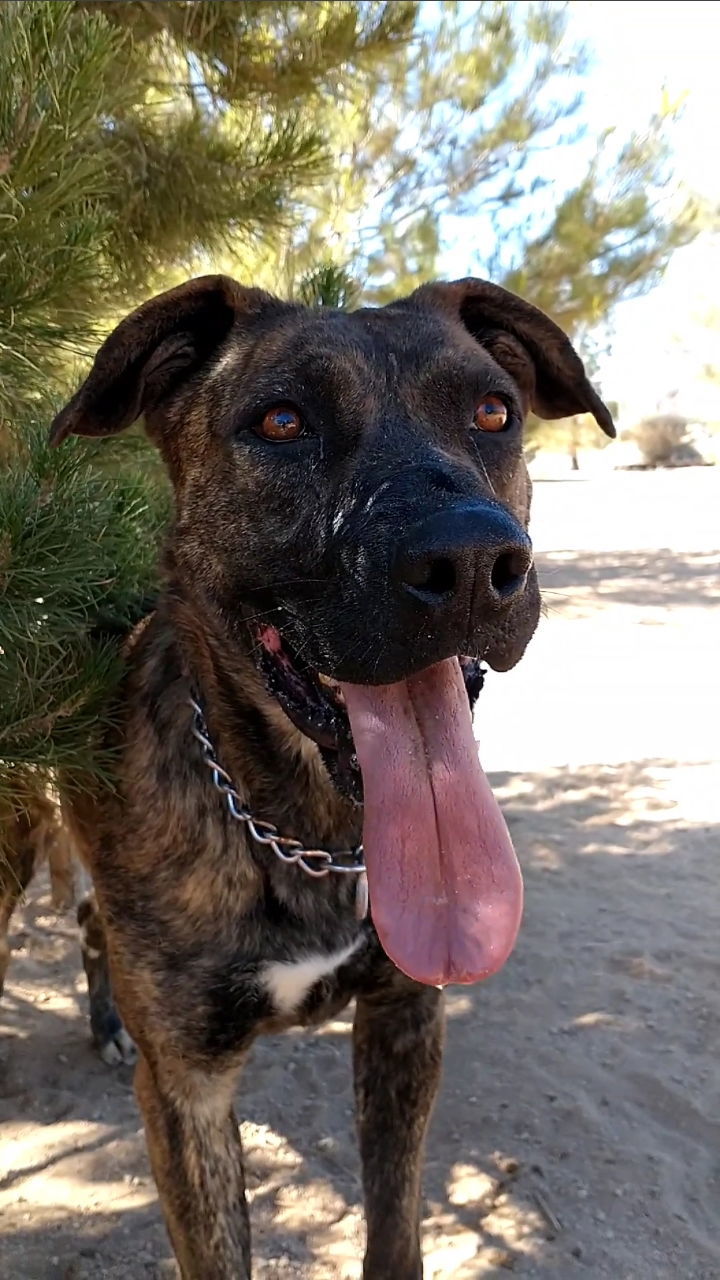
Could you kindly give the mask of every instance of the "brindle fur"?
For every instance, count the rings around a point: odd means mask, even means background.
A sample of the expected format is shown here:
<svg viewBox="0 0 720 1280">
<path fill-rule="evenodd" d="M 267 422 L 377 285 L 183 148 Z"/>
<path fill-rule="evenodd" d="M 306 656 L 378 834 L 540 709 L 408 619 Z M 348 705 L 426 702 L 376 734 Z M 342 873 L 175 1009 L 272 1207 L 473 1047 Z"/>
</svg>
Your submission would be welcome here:
<svg viewBox="0 0 720 1280">
<path fill-rule="evenodd" d="M 530 495 L 518 428 L 493 438 L 471 440 L 467 425 L 479 396 L 499 391 L 523 412 L 531 405 L 550 417 L 591 410 L 609 431 L 611 423 L 567 340 L 543 315 L 505 292 L 478 280 L 426 287 L 401 304 L 373 312 L 311 311 L 209 276 L 154 299 L 125 321 L 101 349 L 87 381 L 52 427 L 56 444 L 70 433 L 110 435 L 144 413 L 147 430 L 164 455 L 175 490 L 176 514 L 165 557 L 166 586 L 156 609 L 130 640 L 117 729 L 120 751 L 115 790 L 74 798 L 69 808 L 73 831 L 94 879 L 100 915 L 85 903 L 83 920 L 97 969 L 107 954 L 96 933 L 102 916 L 115 998 L 139 1053 L 136 1082 L 151 1159 L 170 1236 L 185 1280 L 237 1280 L 250 1275 L 250 1242 L 241 1145 L 232 1104 L 239 1073 L 257 1034 L 320 1023 L 355 999 L 354 1070 L 367 1219 L 367 1280 L 416 1280 L 420 1277 L 419 1196 L 422 1147 L 440 1075 L 443 1031 L 442 994 L 407 978 L 385 957 L 370 921 L 355 920 L 352 877 L 312 879 L 252 843 L 213 787 L 191 729 L 190 693 L 200 692 L 217 755 L 252 811 L 312 847 L 349 848 L 361 839 L 362 809 L 335 788 L 315 743 L 295 729 L 266 688 L 253 658 L 252 619 L 277 617 L 314 666 L 337 679 L 388 683 L 452 654 L 473 652 L 503 670 L 518 660 L 537 623 L 539 597 L 534 571 L 511 607 L 449 618 L 430 636 L 398 615 L 388 580 L 387 556 L 398 530 L 454 499 L 486 499 L 526 525 Z M 334 971 L 315 983 L 291 1012 L 278 1009 L 261 977 L 267 965 L 340 950 L 355 943 L 356 951 Z M 298 403 L 314 426 L 315 442 L 276 447 L 259 441 L 250 428 L 273 403 Z M 114 1037 L 107 974 L 90 978 L 100 999 L 95 1038 Z"/>
<path fill-rule="evenodd" d="M 16 809 L 5 817 L 0 832 L 0 995 L 3 989 L 10 957 L 8 930 L 13 911 L 25 892 L 35 871 L 43 858 L 47 859 L 50 877 L 52 906 L 59 911 L 65 911 L 73 904 L 75 895 L 73 852 L 59 802 L 46 788 L 38 786 L 37 792 L 17 805 Z"/>
</svg>

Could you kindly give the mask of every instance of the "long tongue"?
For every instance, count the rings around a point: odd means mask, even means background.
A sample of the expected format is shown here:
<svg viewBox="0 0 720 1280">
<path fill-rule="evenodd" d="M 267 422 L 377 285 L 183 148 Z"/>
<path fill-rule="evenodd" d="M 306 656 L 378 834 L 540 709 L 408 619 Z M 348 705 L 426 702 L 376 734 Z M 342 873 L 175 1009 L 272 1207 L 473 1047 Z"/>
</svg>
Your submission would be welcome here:
<svg viewBox="0 0 720 1280">
<path fill-rule="evenodd" d="M 373 921 L 386 953 L 403 972 L 420 982 L 435 985 L 476 982 L 500 969 L 513 949 L 522 915 L 522 879 L 507 827 L 478 759 L 467 696 L 458 659 L 448 659 L 401 683 L 384 686 L 342 685 L 363 780 L 365 803 L 364 842 Z"/>
</svg>

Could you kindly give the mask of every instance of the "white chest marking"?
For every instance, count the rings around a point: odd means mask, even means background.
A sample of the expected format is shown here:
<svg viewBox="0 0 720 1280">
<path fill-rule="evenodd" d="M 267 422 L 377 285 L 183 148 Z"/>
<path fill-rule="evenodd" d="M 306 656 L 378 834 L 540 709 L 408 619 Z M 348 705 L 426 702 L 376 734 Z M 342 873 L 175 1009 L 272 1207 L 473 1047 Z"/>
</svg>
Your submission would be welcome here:
<svg viewBox="0 0 720 1280">
<path fill-rule="evenodd" d="M 321 954 L 312 954 L 293 962 L 272 962 L 266 965 L 261 974 L 261 981 L 272 1000 L 274 1006 L 278 1013 L 289 1014 L 299 1007 L 309 990 L 322 978 L 330 974 L 347 961 L 361 943 L 363 935 L 359 935 L 352 943 L 338 951 Z"/>
</svg>

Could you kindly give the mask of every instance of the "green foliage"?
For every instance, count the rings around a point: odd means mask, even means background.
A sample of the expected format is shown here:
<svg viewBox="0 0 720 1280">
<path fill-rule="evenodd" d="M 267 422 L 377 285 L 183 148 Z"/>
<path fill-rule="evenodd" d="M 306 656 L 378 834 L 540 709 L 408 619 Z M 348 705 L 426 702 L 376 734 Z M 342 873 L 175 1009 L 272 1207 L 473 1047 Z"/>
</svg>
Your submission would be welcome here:
<svg viewBox="0 0 720 1280">
<path fill-rule="evenodd" d="M 292 245 L 284 265 L 287 276 L 310 265 L 328 244 L 339 260 L 360 263 L 369 298 L 383 302 L 436 275 L 441 244 L 441 219 L 448 214 L 473 217 L 480 206 L 485 216 L 517 199 L 527 188 L 522 175 L 535 148 L 544 142 L 576 105 L 566 94 L 553 98 L 551 87 L 579 66 L 579 58 L 560 49 L 566 20 L 558 6 L 502 3 L 498 0 L 487 0 L 472 6 L 445 3 L 419 6 L 413 37 L 377 70 L 369 93 L 366 85 L 350 84 L 342 97 L 326 99 L 318 108 L 319 125 L 334 138 L 334 167 L 319 196 L 307 193 L 308 225 Z"/>
<path fill-rule="evenodd" d="M 523 262 L 505 275 L 506 285 L 543 308 L 570 333 L 605 323 L 615 303 L 657 284 L 673 250 L 692 239 L 697 229 L 692 205 L 684 204 L 670 217 L 656 208 L 668 177 L 667 122 L 659 117 L 652 121 L 642 141 L 634 137 L 623 147 L 614 163 L 607 153 L 613 142 L 609 135 L 581 183 L 561 200 L 547 229 L 523 245 Z"/>
<path fill-rule="evenodd" d="M 614 303 L 656 283 L 673 249 L 691 238 L 698 228 L 692 208 L 667 199 L 669 110 L 625 140 L 610 133 L 598 140 L 586 172 L 577 151 L 581 177 L 570 190 L 553 191 L 552 175 L 560 168 L 553 157 L 578 145 L 579 76 L 587 66 L 584 52 L 568 48 L 564 7 L 485 0 L 473 7 L 455 3 L 421 6 L 413 41 L 401 48 L 376 77 L 372 93 L 352 84 L 341 98 L 322 101 L 315 116 L 320 128 L 335 139 L 333 171 L 319 192 L 307 191 L 307 224 L 265 265 L 267 284 L 280 277 L 291 290 L 298 275 L 329 251 L 366 281 L 365 297 L 382 303 L 439 274 L 444 247 L 466 246 L 466 273 L 488 276 L 538 303 L 573 333 L 606 321 Z"/>
<path fill-rule="evenodd" d="M 443 3 L 417 43 L 407 52 L 404 72 L 398 68 L 380 106 L 386 125 L 372 135 L 372 153 L 367 155 L 382 211 L 378 224 L 379 248 L 370 247 L 367 270 L 377 297 L 387 301 L 393 288 L 391 278 L 401 271 L 404 289 L 435 275 L 440 248 L 440 216 L 475 219 L 480 205 L 485 216 L 517 203 L 532 183 L 524 176 L 535 149 L 548 143 L 562 121 L 572 115 L 577 102 L 565 93 L 554 94 L 567 75 L 580 67 L 580 55 L 564 51 L 565 17 L 561 8 L 542 4 L 510 4 L 497 0 L 484 0 L 474 7 Z"/>
<path fill-rule="evenodd" d="M 328 169 L 328 142 L 308 104 L 340 93 L 344 84 L 364 78 L 407 37 L 414 11 L 413 5 L 265 3 L 72 3 L 68 0 L 20 0 L 0 6 L 0 395 L 0 420 L 31 402 L 83 352 L 108 320 L 131 306 L 175 269 L 189 275 L 210 255 L 247 253 L 252 245 L 291 226 L 297 194 L 319 180 Z"/>
<path fill-rule="evenodd" d="M 361 291 L 359 283 L 343 268 L 331 263 L 325 263 L 310 271 L 301 279 L 297 292 L 297 300 L 307 306 L 327 306 L 351 310 L 358 302 Z"/>
<path fill-rule="evenodd" d="M 78 353 L 95 328 L 94 308 L 109 282 L 103 263 L 112 228 L 103 204 L 112 184 L 98 146 L 98 119 L 116 105 L 127 106 L 132 99 L 117 69 L 124 41 L 99 17 L 77 25 L 71 3 L 21 3 L 0 6 L 0 332 L 0 421 L 45 391 L 49 377 L 59 375 L 63 359 Z"/>
<path fill-rule="evenodd" d="M 37 774 L 62 767 L 77 776 L 102 772 L 106 762 L 97 754 L 93 739 L 118 669 L 118 642 L 102 640 L 94 630 L 103 618 L 122 628 L 131 626 L 141 601 L 154 589 L 159 536 L 168 514 L 155 483 L 146 479 L 144 467 L 134 465 L 132 444 L 115 474 L 104 477 L 92 461 L 98 447 L 72 440 L 58 450 L 49 449 L 45 421 L 30 420 L 22 424 L 21 442 L 12 447 L 0 474 L 0 708 L 0 807 L 37 786 Z"/>
<path fill-rule="evenodd" d="M 129 38 L 135 64 L 142 68 L 132 109 L 114 113 L 113 126 L 103 137 L 109 163 L 118 166 L 120 178 L 107 202 L 115 225 L 114 256 L 117 280 L 131 294 L 178 263 L 190 274 L 205 257 L 229 253 L 247 261 L 266 235 L 288 234 L 295 215 L 298 193 L 326 179 L 330 169 L 331 139 L 318 116 L 316 104 L 343 94 L 345 85 L 363 83 L 379 61 L 391 57 L 409 34 L 416 6 L 404 3 L 294 2 L 195 0 L 121 0 L 110 3 L 82 0 L 77 9 L 104 20 Z"/>
<path fill-rule="evenodd" d="M 418 5 L 401 0 L 389 3 L 318 0 L 308 4 L 297 0 L 151 0 L 79 0 L 78 6 L 91 13 L 99 13 L 149 51 L 156 74 L 149 79 L 164 92 L 172 75 L 172 85 L 195 103 L 210 98 L 217 107 L 244 105 L 249 99 L 281 106 L 306 101 L 309 94 L 326 90 L 336 95 L 346 91 L 349 78 L 383 64 L 411 36 Z"/>
</svg>

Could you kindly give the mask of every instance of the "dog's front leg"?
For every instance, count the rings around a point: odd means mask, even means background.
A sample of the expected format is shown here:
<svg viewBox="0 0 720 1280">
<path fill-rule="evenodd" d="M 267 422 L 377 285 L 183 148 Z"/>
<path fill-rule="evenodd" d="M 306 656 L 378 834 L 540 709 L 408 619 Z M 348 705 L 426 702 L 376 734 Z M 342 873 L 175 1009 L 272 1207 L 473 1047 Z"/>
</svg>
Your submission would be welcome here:
<svg viewBox="0 0 720 1280">
<path fill-rule="evenodd" d="M 433 988 L 411 987 L 398 996 L 375 996 L 358 1000 L 354 1026 L 354 1061 L 356 1097 L 367 1223 L 367 1245 L 364 1266 L 364 1280 L 418 1280 L 422 1275 L 420 1232 L 420 1184 L 424 1139 L 441 1072 L 443 1033 L 442 993 Z"/>
<path fill-rule="evenodd" d="M 143 1115 L 150 1159 L 171 1241 L 184 1280 L 248 1280 L 251 1275 L 250 1230 L 246 1201 L 241 1141 L 231 1102 L 238 1071 L 233 1071 L 222 1075 L 193 1071 L 182 1065 L 154 1070 L 141 1055 L 136 1072 L 136 1091 Z"/>
</svg>

